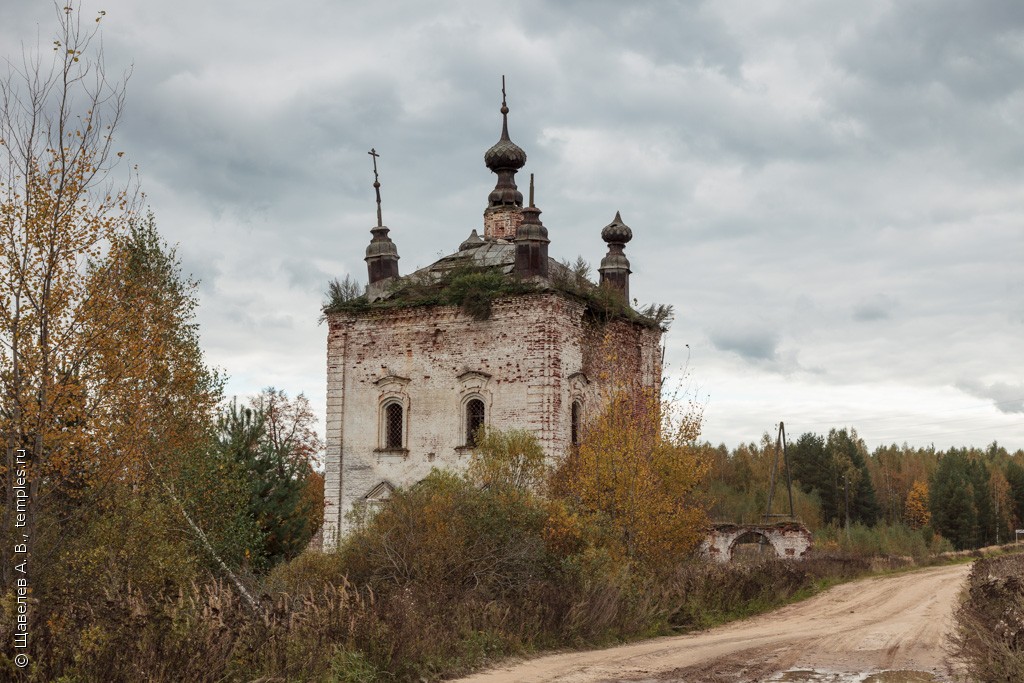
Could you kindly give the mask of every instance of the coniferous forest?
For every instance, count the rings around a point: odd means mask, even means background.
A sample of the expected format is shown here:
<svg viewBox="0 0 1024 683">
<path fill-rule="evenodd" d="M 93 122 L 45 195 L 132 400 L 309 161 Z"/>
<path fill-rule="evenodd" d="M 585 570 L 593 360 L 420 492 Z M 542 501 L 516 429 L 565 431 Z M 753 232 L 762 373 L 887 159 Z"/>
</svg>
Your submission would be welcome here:
<svg viewBox="0 0 1024 683">
<path fill-rule="evenodd" d="M 984 448 L 967 447 L 938 450 L 933 447 L 882 446 L 870 453 L 854 429 L 844 428 L 831 429 L 827 435 L 804 433 L 786 446 L 793 480 L 794 511 L 797 517 L 811 528 L 824 543 L 849 544 L 859 537 L 869 551 L 897 551 L 893 543 L 906 543 L 907 554 L 945 546 L 961 551 L 1014 541 L 1014 531 L 1024 525 L 1024 451 L 1009 452 L 995 442 Z M 712 501 L 710 515 L 718 521 L 758 522 L 766 512 L 773 463 L 778 462 L 772 512 L 780 515 L 789 511 L 783 460 L 774 437 L 765 433 L 759 443 L 752 442 L 730 450 L 724 445 L 702 444 L 704 456 L 712 466 L 707 480 Z M 839 533 L 849 525 L 851 533 Z"/>
</svg>

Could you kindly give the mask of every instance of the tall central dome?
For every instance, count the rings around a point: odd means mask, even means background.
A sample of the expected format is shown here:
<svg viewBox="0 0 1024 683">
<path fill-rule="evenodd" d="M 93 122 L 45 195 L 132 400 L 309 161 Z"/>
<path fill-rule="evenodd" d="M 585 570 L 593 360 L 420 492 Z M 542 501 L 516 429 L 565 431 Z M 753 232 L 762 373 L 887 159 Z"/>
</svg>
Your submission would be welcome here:
<svg viewBox="0 0 1024 683">
<path fill-rule="evenodd" d="M 498 180 L 494 189 L 488 196 L 488 207 L 509 206 L 523 207 L 523 194 L 519 192 L 515 183 L 515 173 L 524 166 L 527 160 L 527 156 L 524 150 L 510 140 L 508 129 L 508 109 L 503 78 L 501 113 L 503 117 L 502 129 L 499 141 L 486 151 L 484 155 L 484 163 L 490 170 L 498 175 Z"/>
</svg>

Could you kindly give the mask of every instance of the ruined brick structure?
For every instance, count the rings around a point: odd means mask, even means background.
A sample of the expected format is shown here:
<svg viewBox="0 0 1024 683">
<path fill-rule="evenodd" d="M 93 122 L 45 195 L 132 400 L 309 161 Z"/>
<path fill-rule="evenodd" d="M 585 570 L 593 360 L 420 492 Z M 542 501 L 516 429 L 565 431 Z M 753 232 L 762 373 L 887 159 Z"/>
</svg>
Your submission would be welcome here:
<svg viewBox="0 0 1024 683">
<path fill-rule="evenodd" d="M 775 555 L 782 558 L 802 559 L 811 548 L 813 539 L 812 535 L 805 525 L 798 522 L 785 522 L 776 524 L 745 525 L 729 523 L 720 523 L 712 525 L 708 537 L 702 542 L 701 551 L 704 556 L 720 562 L 728 562 L 732 559 L 734 550 L 738 543 L 744 542 L 761 541 L 771 548 Z"/>
<path fill-rule="evenodd" d="M 601 232 L 610 249 L 600 268 L 601 284 L 620 300 L 622 314 L 595 316 L 587 297 L 558 285 L 574 277 L 547 253 L 548 235 L 532 197 L 525 208 L 514 175 L 526 162 L 526 154 L 508 138 L 507 107 L 503 97 L 501 138 L 485 155 L 485 163 L 499 178 L 484 214 L 484 237 L 473 231 L 456 252 L 405 278 L 398 277 L 398 252 L 380 218 L 378 181 L 378 220 L 366 256 L 370 278 L 366 298 L 358 305 L 328 309 L 326 456 L 324 544 L 331 547 L 351 525 L 350 512 L 382 504 L 396 487 L 419 482 L 435 467 L 463 469 L 469 462 L 476 428 L 524 428 L 534 433 L 549 457 L 564 455 L 578 437 L 583 421 L 598 410 L 610 362 L 619 377 L 658 391 L 661 377 L 661 328 L 627 309 L 629 263 L 622 250 L 632 233 L 619 216 Z M 401 305 L 401 288 L 442 281 L 453 272 L 496 272 L 522 286 L 515 293 L 494 298 L 483 315 L 458 305 Z"/>
</svg>

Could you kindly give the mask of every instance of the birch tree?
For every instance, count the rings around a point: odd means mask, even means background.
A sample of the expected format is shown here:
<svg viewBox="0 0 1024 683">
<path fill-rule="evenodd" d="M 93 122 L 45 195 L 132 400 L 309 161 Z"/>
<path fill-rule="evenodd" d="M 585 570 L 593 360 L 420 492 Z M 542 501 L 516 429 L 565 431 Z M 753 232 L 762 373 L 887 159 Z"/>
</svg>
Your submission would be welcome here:
<svg viewBox="0 0 1024 683">
<path fill-rule="evenodd" d="M 130 169 L 119 184 L 112 172 L 121 154 L 115 150 L 113 135 L 122 117 L 127 73 L 115 79 L 108 77 L 99 37 L 102 14 L 90 19 L 70 4 L 57 6 L 57 30 L 50 50 L 24 48 L 20 57 L 6 59 L 6 73 L 0 76 L 0 396 L 0 433 L 6 448 L 4 530 L 12 528 L 14 457 L 22 449 L 27 465 L 29 501 L 27 525 L 20 530 L 27 538 L 32 558 L 40 518 L 56 493 L 81 474 L 76 458 L 91 435 L 88 423 L 89 401 L 80 375 L 103 330 L 86 333 L 84 326 L 89 295 L 84 275 L 88 262 L 98 260 L 114 239 L 126 233 L 134 213 L 134 186 Z M 10 585 L 10 542 L 1 546 L 4 585 Z M 107 327 L 113 329 L 119 320 L 107 320 Z"/>
</svg>

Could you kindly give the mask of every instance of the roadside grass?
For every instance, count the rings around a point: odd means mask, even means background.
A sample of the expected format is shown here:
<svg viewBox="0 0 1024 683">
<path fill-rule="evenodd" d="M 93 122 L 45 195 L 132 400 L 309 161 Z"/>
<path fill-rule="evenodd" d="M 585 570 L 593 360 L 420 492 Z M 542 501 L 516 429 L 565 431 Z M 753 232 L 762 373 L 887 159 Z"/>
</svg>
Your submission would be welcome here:
<svg viewBox="0 0 1024 683">
<path fill-rule="evenodd" d="M 956 615 L 956 631 L 953 637 L 953 652 L 964 664 L 972 680 L 985 681 L 1024 681 L 1024 554 L 1018 552 L 998 554 L 978 560 L 973 566 Z"/>
<path fill-rule="evenodd" d="M 902 574 L 933 567 L 972 563 L 982 558 L 995 558 L 1024 554 L 1024 545 L 1007 544 L 966 551 L 951 551 L 915 558 L 908 556 L 882 556 L 866 557 L 836 553 L 819 554 L 812 551 L 807 558 L 798 560 L 769 559 L 745 565 L 706 566 L 700 571 L 703 583 L 693 582 L 683 591 L 680 606 L 669 621 L 667 633 L 685 633 L 703 630 L 754 616 L 811 598 L 835 586 L 856 580 Z M 754 582 L 760 589 L 738 592 L 729 589 L 737 582 L 737 577 L 760 577 L 763 582 Z"/>
<path fill-rule="evenodd" d="M 255 621 L 230 585 L 220 582 L 195 584 L 181 592 L 150 599 L 136 590 L 107 593 L 101 610 L 65 615 L 41 634 L 50 653 L 75 652 L 75 661 L 62 663 L 63 675 L 52 676 L 58 661 L 43 658 L 31 680 L 61 680 L 67 683 L 92 680 L 212 681 L 279 680 L 314 681 L 434 681 L 469 673 L 510 658 L 568 649 L 592 649 L 664 635 L 701 630 L 759 614 L 814 596 L 837 584 L 868 576 L 905 572 L 917 568 L 905 562 L 818 553 L 802 560 L 770 559 L 751 564 L 685 563 L 669 576 L 646 577 L 596 554 L 567 574 L 543 575 L 540 563 L 520 575 L 529 581 L 501 589 L 512 593 L 481 593 L 472 581 L 437 583 L 438 594 L 419 591 L 410 582 L 395 590 L 345 578 L 353 568 L 337 553 L 307 553 L 271 574 L 263 585 L 265 616 Z M 972 639 L 964 647 L 979 660 L 1001 656 L 997 613 L 980 605 L 966 617 L 996 633 L 991 640 Z M 936 559 L 935 564 L 969 563 L 984 553 L 993 558 L 982 562 L 1022 562 L 1023 556 L 1013 546 L 968 553 L 950 553 Z M 89 625 L 80 632 L 73 626 L 75 618 Z M 198 659 L 184 653 L 202 653 Z"/>
</svg>

